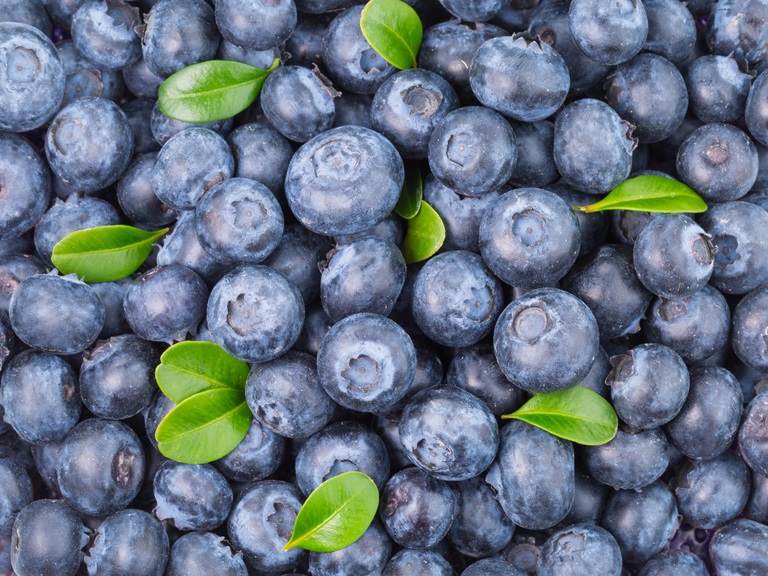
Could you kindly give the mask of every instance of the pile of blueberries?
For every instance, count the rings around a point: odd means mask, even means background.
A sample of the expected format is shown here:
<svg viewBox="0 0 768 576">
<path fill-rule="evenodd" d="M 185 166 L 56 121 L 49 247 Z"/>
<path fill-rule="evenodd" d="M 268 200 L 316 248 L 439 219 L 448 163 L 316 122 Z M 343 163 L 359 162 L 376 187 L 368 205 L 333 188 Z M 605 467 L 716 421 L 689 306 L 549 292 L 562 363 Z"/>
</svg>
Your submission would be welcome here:
<svg viewBox="0 0 768 576">
<path fill-rule="evenodd" d="M 374 576 L 766 576 L 768 564 L 768 0 L 409 0 L 426 27 L 416 69 L 398 71 L 372 49 L 359 29 L 362 4 L 344 0 L 10 0 L 0 10 L 0 368 L 0 574 L 22 576 Z M 208 339 L 251 365 L 245 394 L 254 419 L 246 438 L 231 454 L 209 465 L 187 465 L 165 460 L 156 449 L 155 429 L 174 404 L 158 392 L 153 370 L 169 343 Z M 266 68 L 277 57 L 283 64 L 265 81 L 259 102 L 233 119 L 195 126 L 162 115 L 156 104 L 158 86 L 167 76 L 192 63 L 224 58 Z M 382 491 L 378 517 L 359 541 L 335 553 L 282 552 L 303 499 L 324 480 L 350 469 L 367 473 Z M 120 223 L 149 229 L 172 228 L 137 274 L 122 281 L 89 284 L 57 273 L 51 262 L 52 246 L 73 230 Z M 523 422 L 500 420 L 534 395 L 579 384 L 608 398 L 621 420 L 616 438 L 601 447 L 577 446 Z M 574 212 L 636 174 L 667 175 L 691 185 L 710 205 L 703 215 Z M 394 213 L 407 165 L 424 173 L 424 197 L 444 221 L 447 236 L 440 252 L 425 262 L 406 264 L 402 249 L 407 222 Z"/>
</svg>

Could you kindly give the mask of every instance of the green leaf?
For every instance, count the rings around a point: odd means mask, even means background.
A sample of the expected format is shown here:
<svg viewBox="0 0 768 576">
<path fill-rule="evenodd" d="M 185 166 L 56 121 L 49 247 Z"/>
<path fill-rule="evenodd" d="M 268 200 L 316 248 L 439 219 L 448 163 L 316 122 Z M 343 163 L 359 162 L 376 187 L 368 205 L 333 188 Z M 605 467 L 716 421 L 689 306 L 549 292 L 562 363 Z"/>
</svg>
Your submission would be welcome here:
<svg viewBox="0 0 768 576">
<path fill-rule="evenodd" d="M 417 67 L 417 57 L 422 40 L 423 30 L 422 24 L 416 11 L 409 5 L 401 0 L 370 0 L 361 11 L 360 26 L 363 35 L 372 48 L 388 62 L 395 67 L 402 70 Z"/>
<path fill-rule="evenodd" d="M 409 165 L 406 169 L 403 188 L 397 204 L 394 209 L 396 213 L 406 220 L 412 220 L 418 213 L 421 205 L 423 193 L 423 182 L 420 170 L 417 165 Z"/>
<path fill-rule="evenodd" d="M 643 175 L 626 180 L 613 189 L 610 193 L 598 202 L 585 206 L 573 206 L 575 210 L 588 213 L 611 210 L 643 211 L 657 213 L 698 213 L 707 211 L 707 206 L 705 202 L 692 188 L 681 182 L 671 178 L 653 175 Z"/>
<path fill-rule="evenodd" d="M 555 436 L 581 444 L 591 446 L 601 445 L 611 441 L 616 434 L 618 426 L 618 418 L 611 404 L 598 394 L 590 389 L 580 386 L 575 386 L 563 390 L 535 395 L 514 413 L 502 416 L 503 419 L 517 419 L 542 429 Z"/>
<path fill-rule="evenodd" d="M 147 231 L 127 225 L 112 225 L 83 229 L 68 234 L 53 247 L 52 262 L 62 274 L 74 273 L 87 282 L 103 282 L 114 281 L 129 276 L 139 268 L 150 254 L 153 244 L 168 232 L 168 227 L 155 231 Z"/>
<path fill-rule="evenodd" d="M 301 548 L 316 552 L 333 552 L 349 546 L 362 536 L 375 517 L 379 501 L 378 489 L 372 479 L 360 472 L 350 471 L 333 477 L 320 484 L 306 499 L 296 518 L 291 539 L 284 547 L 286 551 L 295 548 Z"/>
<path fill-rule="evenodd" d="M 404 257 L 407 263 L 414 263 L 428 259 L 440 249 L 445 239 L 445 228 L 440 216 L 426 201 L 422 201 L 418 212 L 414 218 L 408 221 L 408 226 L 403 246 Z"/>
<path fill-rule="evenodd" d="M 191 396 L 172 409 L 163 419 L 157 429 L 155 434 L 160 453 L 171 460 L 188 464 L 202 464 L 212 462 L 225 456 L 235 449 L 247 434 L 252 418 L 242 390 L 226 388 L 214 388 Z"/>
<path fill-rule="evenodd" d="M 243 391 L 249 371 L 248 365 L 232 356 L 215 343 L 204 341 L 184 341 L 170 347 L 161 355 L 160 363 L 155 370 L 156 381 L 163 394 L 177 404 L 202 391 L 218 388 L 227 388 Z"/>
<path fill-rule="evenodd" d="M 190 65 L 173 74 L 162 83 L 158 91 L 158 108 L 164 115 L 181 121 L 193 123 L 205 123 L 228 119 L 249 107 L 256 99 L 266 78 L 280 63 L 279 59 L 275 59 L 269 69 L 266 70 L 235 61 L 213 60 Z"/>
</svg>

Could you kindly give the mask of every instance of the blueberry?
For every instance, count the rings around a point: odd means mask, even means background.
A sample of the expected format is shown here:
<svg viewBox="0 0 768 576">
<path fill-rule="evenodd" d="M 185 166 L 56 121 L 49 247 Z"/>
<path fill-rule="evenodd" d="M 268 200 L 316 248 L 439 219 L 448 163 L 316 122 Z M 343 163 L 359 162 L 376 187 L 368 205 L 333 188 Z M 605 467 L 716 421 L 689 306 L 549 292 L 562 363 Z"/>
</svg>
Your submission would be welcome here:
<svg viewBox="0 0 768 576">
<path fill-rule="evenodd" d="M 23 132 L 35 129 L 45 124 L 57 111 L 62 102 L 64 95 L 65 76 L 63 66 L 55 47 L 45 34 L 33 26 L 11 22 L 0 22 L 0 45 L 3 55 L 0 59 L 0 130 Z"/>
<path fill-rule="evenodd" d="M 528 293 L 515 300 L 502 313 L 497 322 L 494 334 L 494 350 L 500 368 L 507 378 L 517 386 L 532 393 L 547 392 L 572 386 L 587 376 L 599 351 L 598 326 L 591 311 L 582 301 L 569 293 L 557 289 L 543 288 Z"/>
<path fill-rule="evenodd" d="M 529 529 L 544 529 L 554 526 L 567 515 L 574 501 L 574 455 L 572 445 L 545 432 L 520 421 L 512 421 L 501 428 L 501 442 L 496 460 L 484 478 L 493 488 L 501 505 L 509 519 L 518 526 Z"/>
<path fill-rule="evenodd" d="M 759 142 L 764 145 L 768 145 L 768 107 L 765 103 L 766 97 L 766 90 L 768 90 L 768 73 L 764 72 L 757 76 L 749 92 L 746 102 L 745 115 L 745 119 L 746 125 L 751 135 Z"/>
<path fill-rule="evenodd" d="M 25 232 L 34 226 L 42 216 L 48 206 L 51 196 L 50 174 L 46 165 L 34 147 L 23 137 L 8 133 L 0 133 L 0 179 L 3 183 L 3 201 L 0 205 L 0 238 Z"/>
<path fill-rule="evenodd" d="M 301 495 L 295 485 L 280 481 L 263 481 L 252 484 L 241 495 L 228 519 L 227 532 L 233 547 L 241 551 L 249 567 L 257 572 L 279 574 L 296 566 L 305 557 L 305 553 L 301 548 L 283 552 L 283 546 L 289 541 L 296 516 L 301 506 Z"/>
<path fill-rule="evenodd" d="M 130 283 L 129 279 L 120 281 L 97 283 L 92 285 L 93 290 L 97 293 L 105 308 L 105 321 L 98 338 L 104 339 L 121 334 L 127 333 L 130 329 L 125 318 L 123 307 L 123 303 L 124 295 Z"/>
<path fill-rule="evenodd" d="M 302 146 L 292 158 L 285 181 L 285 190 L 288 203 L 297 220 L 314 232 L 327 235 L 352 234 L 369 228 L 387 217 L 397 203 L 404 179 L 404 169 L 402 160 L 393 145 L 381 135 L 369 129 L 353 126 L 346 126 L 329 130 L 317 136 Z"/>
<path fill-rule="evenodd" d="M 640 489 L 656 481 L 665 471 L 669 463 L 668 444 L 664 434 L 659 428 L 637 432 L 627 432 L 619 430 L 614 438 L 606 444 L 599 446 L 590 446 L 585 448 L 585 462 L 590 475 L 596 480 L 617 490 Z"/>
<path fill-rule="evenodd" d="M 566 181 L 577 190 L 593 194 L 605 194 L 629 176 L 632 163 L 632 155 L 636 142 L 631 136 L 630 126 L 608 105 L 600 101 L 592 99 L 582 99 L 569 104 L 559 112 L 555 121 L 554 144 L 554 160 L 559 172 Z M 625 0 L 634 3 L 638 0 Z"/>
<path fill-rule="evenodd" d="M 384 60 L 366 41 L 361 31 L 359 24 L 363 6 L 359 5 L 350 8 L 338 14 L 331 22 L 324 36 L 322 48 L 322 61 L 331 77 L 343 90 L 363 94 L 373 94 L 389 75 L 395 72 L 395 68 Z M 348 2 L 335 2 L 343 7 Z"/>
<path fill-rule="evenodd" d="M 151 403 L 143 413 L 143 417 L 147 436 L 154 448 L 158 447 L 155 435 L 156 430 L 162 420 L 169 411 L 177 405 L 160 392 L 158 392 Z"/>
<path fill-rule="evenodd" d="M 9 458 L 0 458 L 0 535 L 11 536 L 14 521 L 18 513 L 33 500 L 33 487 L 29 475 L 22 465 Z"/>
<path fill-rule="evenodd" d="M 52 441 L 39 445 L 32 445 L 31 450 L 34 461 L 35 469 L 50 494 L 56 495 L 60 494 L 56 472 L 58 465 L 59 456 L 62 442 Z"/>
<path fill-rule="evenodd" d="M 369 95 L 353 94 L 348 92 L 340 95 L 335 101 L 336 112 L 333 127 L 350 126 L 358 126 L 366 128 L 372 128 L 371 113 L 372 97 Z"/>
<path fill-rule="evenodd" d="M 254 122 L 242 125 L 228 135 L 227 140 L 232 150 L 236 165 L 235 176 L 257 180 L 266 186 L 276 195 L 281 191 L 290 160 L 294 153 L 291 145 L 288 140 L 272 127 L 265 123 Z"/>
<path fill-rule="evenodd" d="M 514 565 L 499 557 L 492 557 L 480 560 L 467 567 L 461 574 L 461 576 L 524 576 L 525 573 L 516 568 Z"/>
<path fill-rule="evenodd" d="M 67 434 L 60 451 L 57 469 L 57 479 L 60 490 L 67 503 L 84 515 L 104 516 L 127 507 L 137 495 L 142 483 L 146 466 L 144 453 L 138 437 L 130 428 L 119 422 L 91 418 L 80 423 Z"/>
<path fill-rule="evenodd" d="M 252 362 L 265 362 L 281 355 L 293 346 L 299 336 L 304 318 L 304 304 L 299 290 L 280 274 L 265 266 L 241 266 L 224 275 L 212 289 L 207 308 L 207 324 L 214 341 L 239 358 Z"/>
<path fill-rule="evenodd" d="M 123 68 L 122 73 L 122 77 L 125 85 L 131 93 L 137 97 L 152 98 L 156 98 L 158 89 L 164 78 L 154 73 L 147 65 L 145 60 L 141 59 L 136 62 Z"/>
<path fill-rule="evenodd" d="M 203 248 L 196 231 L 194 210 L 184 210 L 179 213 L 178 219 L 170 233 L 164 238 L 156 258 L 158 266 L 182 265 L 190 269 L 209 282 L 216 281 L 220 276 L 227 266 L 217 260 Z M 164 210 L 176 211 L 166 206 Z"/>
<path fill-rule="evenodd" d="M 297 20 L 297 11 L 293 0 L 273 0 L 252 2 L 243 0 L 215 0 L 215 13 L 216 23 L 223 37 L 232 43 L 257 49 L 266 49 L 283 43 L 291 34 L 296 26 Z"/>
<path fill-rule="evenodd" d="M 155 151 L 159 148 L 151 131 L 151 117 L 155 104 L 153 100 L 145 98 L 128 101 L 122 107 L 130 125 L 134 136 L 134 153 L 139 154 Z"/>
<path fill-rule="evenodd" d="M 611 367 L 608 355 L 603 348 L 600 348 L 592 365 L 588 373 L 579 381 L 579 385 L 588 388 L 601 395 L 607 398 L 609 394 L 609 390 L 606 384 L 606 380 L 611 369 Z"/>
<path fill-rule="evenodd" d="M 141 510 L 129 509 L 114 514 L 105 519 L 95 532 L 94 540 L 84 561 L 90 575 L 127 574 L 134 576 L 162 576 L 165 572 L 165 567 L 168 560 L 169 550 L 168 536 L 162 524 L 149 514 Z"/>
<path fill-rule="evenodd" d="M 603 64 L 614 65 L 628 61 L 642 49 L 648 33 L 648 20 L 643 3 L 638 0 L 622 0 L 607 6 L 598 0 L 573 0 L 569 10 L 569 22 L 574 41 L 587 56 Z"/>
<path fill-rule="evenodd" d="M 205 302 L 208 295 L 207 287 L 201 278 L 190 269 L 180 265 L 174 264 L 155 268 L 140 276 L 126 291 L 123 304 L 126 319 L 136 335 L 146 340 L 169 343 L 183 339 L 190 333 L 194 333 L 205 314 Z"/>
<path fill-rule="evenodd" d="M 299 224 L 294 223 L 286 225 L 284 233 L 276 248 L 263 263 L 280 273 L 299 289 L 304 299 L 305 304 L 313 303 L 320 290 L 320 263 L 324 255 L 332 247 L 326 237 L 314 234 Z"/>
<path fill-rule="evenodd" d="M 193 532 L 184 535 L 174 542 L 170 552 L 170 556 L 168 564 L 167 576 L 208 576 L 214 574 L 218 576 L 249 576 L 241 552 L 234 553 L 222 537 L 210 532 Z"/>
<path fill-rule="evenodd" d="M 639 574 L 639 576 L 673 576 L 677 574 L 684 574 L 687 576 L 710 576 L 705 564 L 700 558 L 692 553 L 685 551 L 676 550 L 672 551 L 663 552 L 655 556 L 645 564 Z"/>
<path fill-rule="evenodd" d="M 223 136 L 227 135 L 231 129 L 234 121 L 231 119 L 201 124 L 188 123 L 165 116 L 159 109 L 157 103 L 155 103 L 150 120 L 150 128 L 154 138 L 157 143 L 162 146 L 174 136 L 190 127 L 207 128 Z"/>
<path fill-rule="evenodd" d="M 603 576 L 622 576 L 622 559 L 619 547 L 613 536 L 606 530 L 598 526 L 587 524 L 576 524 L 558 531 L 550 536 L 541 550 L 541 556 L 536 576 L 563 576 L 569 574 L 599 574 Z"/>
<path fill-rule="evenodd" d="M 17 344 L 16 339 L 11 328 L 7 321 L 0 316 L 0 371 L 16 350 L 15 349 Z M 7 427 L 4 422 L 0 424 L 0 432 L 5 431 Z"/>
<path fill-rule="evenodd" d="M 511 181 L 521 186 L 540 187 L 550 184 L 559 178 L 553 155 L 554 125 L 548 121 L 538 121 L 540 122 L 522 123 L 518 122 L 513 124 L 513 129 L 516 136 L 518 148 L 518 155 L 515 170 Z"/>
<path fill-rule="evenodd" d="M 481 218 L 487 207 L 498 198 L 498 193 L 494 192 L 487 193 L 477 198 L 465 196 L 459 194 L 430 175 L 424 183 L 424 198 L 439 214 L 444 224 L 446 231 L 446 237 L 444 245 L 446 249 L 478 251 L 478 237 Z"/>
<path fill-rule="evenodd" d="M 49 17 L 44 4 L 38 0 L 22 0 L 4 7 L 4 11 L 1 17 L 3 22 L 15 22 L 29 25 L 38 29 L 47 36 L 51 36 L 52 28 L 51 21 Z"/>
<path fill-rule="evenodd" d="M 768 522 L 768 477 L 753 471 L 752 478 L 752 492 L 748 503 L 744 513 L 748 518 L 762 523 Z"/>
<path fill-rule="evenodd" d="M 575 489 L 573 506 L 563 522 L 565 526 L 578 523 L 597 523 L 601 516 L 604 508 L 609 489 L 604 485 L 595 481 L 587 474 L 582 472 L 577 469 L 575 475 Z"/>
<path fill-rule="evenodd" d="M 155 152 L 139 155 L 128 168 L 117 184 L 117 199 L 122 210 L 133 223 L 143 227 L 152 228 L 158 228 L 173 222 L 177 216 L 177 212 L 164 204 L 155 196 L 151 183 L 151 177 L 157 155 Z"/>
<path fill-rule="evenodd" d="M 8 255 L 0 255 L 0 316 L 8 320 L 11 297 L 18 287 L 25 279 L 38 274 L 42 274 L 46 271 L 43 263 L 34 256 L 22 254 L 10 254 Z"/>
<path fill-rule="evenodd" d="M 453 570 L 449 562 L 439 554 L 433 551 L 415 550 L 410 550 L 406 549 L 399 552 L 392 557 L 384 568 L 381 576 L 453 576 Z"/>
<path fill-rule="evenodd" d="M 251 482 L 264 479 L 273 474 L 281 464 L 285 450 L 285 439 L 270 430 L 259 421 L 254 418 L 246 436 L 231 453 L 215 462 L 216 466 L 222 474 L 231 480 L 239 482 Z"/>
<path fill-rule="evenodd" d="M 342 576 L 354 574 L 380 574 L 387 563 L 391 552 L 392 544 L 386 533 L 379 523 L 374 522 L 356 542 L 341 550 L 330 553 L 311 553 L 309 561 L 309 573 L 313 576 Z"/>
<path fill-rule="evenodd" d="M 648 22 L 648 33 L 643 48 L 647 51 L 656 53 L 677 64 L 684 65 L 693 55 L 696 48 L 697 33 L 696 24 L 688 6 L 676 0 L 643 0 Z"/>
<path fill-rule="evenodd" d="M 606 212 L 587 213 L 574 210 L 580 231 L 580 256 L 586 256 L 605 241 L 609 228 L 611 216 Z M 550 185 L 546 188 L 561 197 L 565 201 L 572 206 L 582 206 L 592 204 L 595 200 L 594 196 L 586 193 L 576 191 L 565 185 L 559 183 Z M 638 214 L 634 212 L 625 212 L 625 214 Z M 613 214 L 620 213 L 614 210 Z"/>
<path fill-rule="evenodd" d="M 101 69 L 112 70 L 122 68 L 139 60 L 142 55 L 140 38 L 136 30 L 142 20 L 139 9 L 121 1 L 108 3 L 100 0 L 86 0 L 72 17 L 71 32 L 73 41 L 79 52 Z"/>
<path fill-rule="evenodd" d="M 753 398 L 747 407 L 744 419 L 739 432 L 739 446 L 742 457 L 752 470 L 764 475 L 768 476 L 768 432 L 765 426 L 765 422 L 768 417 L 768 392 L 762 392 Z"/>
<path fill-rule="evenodd" d="M 145 17 L 146 25 L 142 40 L 143 58 L 151 71 L 160 76 L 167 76 L 188 65 L 212 59 L 216 53 L 220 39 L 214 18 L 214 11 L 205 0 L 158 0 Z"/>
<path fill-rule="evenodd" d="M 678 512 L 674 495 L 664 484 L 657 482 L 638 491 L 624 490 L 614 492 L 609 498 L 602 520 L 602 526 L 612 533 L 619 545 L 625 562 L 644 562 L 662 550 L 678 528 Z"/>
<path fill-rule="evenodd" d="M 724 55 L 734 55 L 744 67 L 762 62 L 765 56 L 767 35 L 764 24 L 766 20 L 766 3 L 762 0 L 755 1 L 749 0 L 718 0 L 712 7 L 708 18 L 709 28 L 707 39 L 709 46 L 714 53 Z"/>
<path fill-rule="evenodd" d="M 611 228 L 613 234 L 622 244 L 633 245 L 642 230 L 652 219 L 654 214 L 646 212 L 624 211 L 619 210 L 611 212 Z"/>
<path fill-rule="evenodd" d="M 490 486 L 479 477 L 455 484 L 457 502 L 456 515 L 449 534 L 450 542 L 456 550 L 469 557 L 479 558 L 499 553 L 511 541 L 515 528 L 510 519 L 506 516 Z"/>
<path fill-rule="evenodd" d="M 718 576 L 755 576 L 768 571 L 768 555 L 764 552 L 768 546 L 768 526 L 746 519 L 738 519 L 717 530 L 711 540 L 709 556 Z"/>
<path fill-rule="evenodd" d="M 404 220 L 393 214 L 392 214 L 373 226 L 362 231 L 352 234 L 337 236 L 334 239 L 338 246 L 350 244 L 356 241 L 366 239 L 376 239 L 388 242 L 398 247 L 402 245 L 405 233 L 405 229 Z"/>
<path fill-rule="evenodd" d="M 701 226 L 712 238 L 715 249 L 712 284 L 727 294 L 744 294 L 768 282 L 768 213 L 757 205 L 746 202 L 729 202 L 712 206 L 700 219 Z"/>
<path fill-rule="evenodd" d="M 752 79 L 749 75 L 741 72 L 735 59 L 731 57 L 714 55 L 704 55 L 694 60 L 690 65 L 686 74 L 686 80 L 690 101 L 691 112 L 702 122 L 736 122 L 743 116 Z"/>
<path fill-rule="evenodd" d="M 36 500 L 21 510 L 14 524 L 11 542 L 11 562 L 14 573 L 20 576 L 75 576 L 79 569 L 83 559 L 83 551 L 89 540 L 88 531 L 74 511 L 61 500 Z"/>
<path fill-rule="evenodd" d="M 333 416 L 335 405 L 320 385 L 318 378 L 315 359 L 310 355 L 299 352 L 289 352 L 285 355 L 269 362 L 253 365 L 246 386 L 246 397 L 248 404 L 256 419 L 271 431 L 289 438 L 305 438 L 323 429 Z"/>
<path fill-rule="evenodd" d="M 518 153 L 515 135 L 511 126 L 502 116 L 490 109 L 476 106 L 469 106 L 452 111 L 435 127 L 430 138 L 428 154 L 429 164 L 433 175 L 445 185 L 466 196 L 479 196 L 498 190 L 505 185 L 512 175 L 516 164 Z"/>
<path fill-rule="evenodd" d="M 310 67 L 314 64 L 321 64 L 323 38 L 327 29 L 327 20 L 321 17 L 313 17 L 303 13 L 293 32 L 286 41 L 284 47 L 285 52 L 290 55 L 290 63 Z M 302 5 L 301 0 L 297 4 Z"/>
<path fill-rule="evenodd" d="M 274 61 L 280 57 L 279 47 L 276 46 L 261 50 L 250 47 L 237 45 L 226 40 L 222 40 L 217 55 L 218 59 L 236 61 L 266 70 L 270 68 Z"/>
<path fill-rule="evenodd" d="M 101 331 L 105 318 L 104 306 L 95 291 L 89 286 L 71 277 L 62 277 L 51 274 L 45 275 L 30 276 L 20 284 L 13 294 L 9 309 L 11 325 L 17 337 L 28 345 L 38 349 L 61 354 L 74 354 L 82 351 L 91 345 Z"/>
<path fill-rule="evenodd" d="M 297 0 L 296 3 L 299 10 L 310 14 L 316 14 L 331 13 L 347 7 L 354 3 L 354 0 Z"/>
<path fill-rule="evenodd" d="M 81 54 L 70 39 L 57 44 L 57 49 L 66 75 L 63 104 L 68 104 L 80 98 L 101 97 L 116 101 L 120 99 L 123 94 L 125 86 L 119 70 L 107 70 L 98 68 Z"/>
</svg>

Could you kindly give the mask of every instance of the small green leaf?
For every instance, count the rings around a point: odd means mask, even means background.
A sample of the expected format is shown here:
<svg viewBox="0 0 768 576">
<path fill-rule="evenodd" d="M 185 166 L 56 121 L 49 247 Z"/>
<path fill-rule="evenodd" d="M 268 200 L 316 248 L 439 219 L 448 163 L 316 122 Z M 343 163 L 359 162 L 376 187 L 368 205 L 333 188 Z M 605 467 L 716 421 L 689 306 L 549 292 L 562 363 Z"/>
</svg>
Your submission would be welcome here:
<svg viewBox="0 0 768 576">
<path fill-rule="evenodd" d="M 229 454 L 246 436 L 252 419 L 252 415 L 247 405 L 243 391 L 229 388 L 214 388 L 196 394 L 186 399 L 170 411 L 159 424 L 155 434 L 160 453 L 171 460 L 188 464 L 202 464 L 212 462 Z"/>
<path fill-rule="evenodd" d="M 414 263 L 428 259 L 440 249 L 445 239 L 445 227 L 440 216 L 426 201 L 422 201 L 418 212 L 414 218 L 408 221 L 408 226 L 403 246 L 404 257 L 407 263 Z"/>
<path fill-rule="evenodd" d="M 401 70 L 417 67 L 417 57 L 422 40 L 423 30 L 422 24 L 416 11 L 408 4 L 400 0 L 370 0 L 361 11 L 360 26 L 363 35 L 374 50 L 393 66 Z"/>
<path fill-rule="evenodd" d="M 53 247 L 52 262 L 62 274 L 73 273 L 88 282 L 105 282 L 114 281 L 129 276 L 139 268 L 150 254 L 153 244 L 168 232 L 168 228 L 155 231 L 147 231 L 127 225 L 112 225 L 83 229 L 68 234 Z"/>
<path fill-rule="evenodd" d="M 617 210 L 640 211 L 658 213 L 699 213 L 707 211 L 707 206 L 704 200 L 691 188 L 685 184 L 674 179 L 655 175 L 643 175 L 626 180 L 613 189 L 610 193 L 598 202 L 585 206 L 574 206 L 575 210 L 588 213 L 610 210 Z"/>
<path fill-rule="evenodd" d="M 350 471 L 333 477 L 320 484 L 306 499 L 296 518 L 291 539 L 284 547 L 286 551 L 295 548 L 301 548 L 316 552 L 333 552 L 349 546 L 361 537 L 368 528 L 375 517 L 379 501 L 378 489 L 372 479 L 360 472 Z"/>
<path fill-rule="evenodd" d="M 203 341 L 185 341 L 176 344 L 165 350 L 155 371 L 156 382 L 164 395 L 177 404 L 202 391 L 217 388 L 228 388 L 243 391 L 249 371 L 248 365 L 232 356 L 215 343 Z"/>
<path fill-rule="evenodd" d="M 611 404 L 598 394 L 590 389 L 580 386 L 575 386 L 563 390 L 535 395 L 514 413 L 502 416 L 503 419 L 517 419 L 542 429 L 555 436 L 581 444 L 591 446 L 601 445 L 611 441 L 616 434 L 618 426 L 618 418 Z"/>
<path fill-rule="evenodd" d="M 173 74 L 162 83 L 158 91 L 158 108 L 164 115 L 181 121 L 193 123 L 205 123 L 228 119 L 248 108 L 257 98 L 265 79 L 280 63 L 279 59 L 275 59 L 269 69 L 265 70 L 239 62 L 223 60 L 213 60 L 190 65 Z"/>
<path fill-rule="evenodd" d="M 413 219 L 418 213 L 421 205 L 423 193 L 423 183 L 421 173 L 417 165 L 410 165 L 406 167 L 404 184 L 397 204 L 394 211 L 403 218 L 407 220 Z"/>
</svg>

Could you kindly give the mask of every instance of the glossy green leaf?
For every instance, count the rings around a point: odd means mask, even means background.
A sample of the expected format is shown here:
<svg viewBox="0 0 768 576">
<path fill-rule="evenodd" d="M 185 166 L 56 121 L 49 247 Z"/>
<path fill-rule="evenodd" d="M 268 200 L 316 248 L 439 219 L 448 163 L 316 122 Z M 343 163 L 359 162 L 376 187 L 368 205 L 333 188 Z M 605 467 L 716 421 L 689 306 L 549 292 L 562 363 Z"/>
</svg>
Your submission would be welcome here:
<svg viewBox="0 0 768 576">
<path fill-rule="evenodd" d="M 243 391 L 249 371 L 248 365 L 232 356 L 215 343 L 204 341 L 184 341 L 176 344 L 165 350 L 160 359 L 160 363 L 155 370 L 156 381 L 163 394 L 177 404 L 202 391 L 217 388 L 228 388 Z"/>
<path fill-rule="evenodd" d="M 703 198 L 687 185 L 674 179 L 655 175 L 642 175 L 624 181 L 598 202 L 585 206 L 574 206 L 575 210 L 588 213 L 610 210 L 619 210 L 640 211 L 658 213 L 698 213 L 707 211 L 707 206 Z"/>
<path fill-rule="evenodd" d="M 542 429 L 555 436 L 581 444 L 591 446 L 601 445 L 611 441 L 616 434 L 618 426 L 618 418 L 611 404 L 601 396 L 590 389 L 580 386 L 575 386 L 563 390 L 535 395 L 514 413 L 501 417 L 505 419 L 517 419 Z"/>
<path fill-rule="evenodd" d="M 408 221 L 408 226 L 403 245 L 403 255 L 408 264 L 427 260 L 441 248 L 445 240 L 445 227 L 440 216 L 426 201 L 422 201 L 419 211 L 414 218 Z"/>
<path fill-rule="evenodd" d="M 191 396 L 176 406 L 163 418 L 155 433 L 160 453 L 171 460 L 188 464 L 202 464 L 212 462 L 229 454 L 246 436 L 252 419 L 252 415 L 247 405 L 243 391 L 229 388 L 214 388 Z"/>
<path fill-rule="evenodd" d="M 420 170 L 417 165 L 410 165 L 406 167 L 404 186 L 394 211 L 403 218 L 409 220 L 414 218 L 418 213 L 421 205 L 423 193 L 423 182 Z"/>
<path fill-rule="evenodd" d="M 360 472 L 352 471 L 335 476 L 325 481 L 312 492 L 305 501 L 296 518 L 291 539 L 285 546 L 285 550 L 300 548 L 316 552 L 332 552 L 345 548 L 361 537 L 368 528 L 375 517 L 379 501 L 378 489 L 372 479 Z"/>
<path fill-rule="evenodd" d="M 422 24 L 416 11 L 408 4 L 400 0 L 370 0 L 361 11 L 360 26 L 363 35 L 372 48 L 388 62 L 398 69 L 405 69 L 417 67 L 417 57 L 422 40 L 423 30 Z"/>
<path fill-rule="evenodd" d="M 158 91 L 158 108 L 164 115 L 181 121 L 193 123 L 205 123 L 228 119 L 248 108 L 256 99 L 267 76 L 279 65 L 280 61 L 275 59 L 270 68 L 266 70 L 235 61 L 213 60 L 190 65 L 173 74 L 162 83 Z"/>
<path fill-rule="evenodd" d="M 153 245 L 168 232 L 168 228 L 155 231 L 147 231 L 127 225 L 110 225 L 78 230 L 67 235 L 54 246 L 52 254 L 52 262 L 62 274 L 75 274 L 87 282 L 103 282 L 114 281 L 129 276 L 141 266 L 149 255 Z"/>
</svg>

